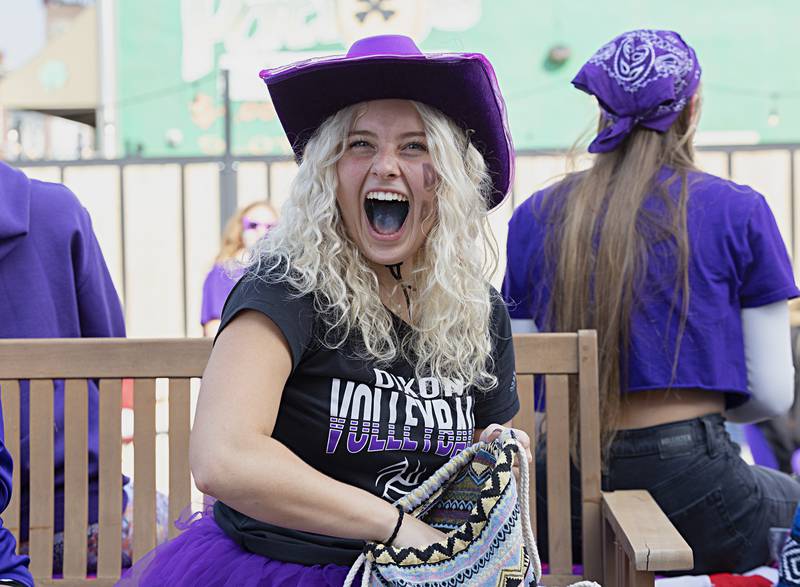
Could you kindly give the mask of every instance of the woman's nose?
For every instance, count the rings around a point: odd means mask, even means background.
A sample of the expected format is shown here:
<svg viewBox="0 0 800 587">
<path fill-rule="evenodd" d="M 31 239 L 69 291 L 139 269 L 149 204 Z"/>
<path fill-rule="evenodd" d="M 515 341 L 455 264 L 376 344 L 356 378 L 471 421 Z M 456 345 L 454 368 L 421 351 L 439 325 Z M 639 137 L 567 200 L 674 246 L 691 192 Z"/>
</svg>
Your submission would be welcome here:
<svg viewBox="0 0 800 587">
<path fill-rule="evenodd" d="M 380 152 L 376 154 L 372 167 L 372 172 L 379 177 L 386 178 L 391 178 L 399 176 L 400 173 L 399 166 L 396 156 L 392 153 L 388 152 Z"/>
</svg>

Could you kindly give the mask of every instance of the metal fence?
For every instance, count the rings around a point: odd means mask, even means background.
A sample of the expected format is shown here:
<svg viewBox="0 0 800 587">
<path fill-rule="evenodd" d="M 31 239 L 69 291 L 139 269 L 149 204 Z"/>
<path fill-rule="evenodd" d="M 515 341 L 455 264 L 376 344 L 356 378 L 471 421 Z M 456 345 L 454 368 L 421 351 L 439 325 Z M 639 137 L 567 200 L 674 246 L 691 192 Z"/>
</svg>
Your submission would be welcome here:
<svg viewBox="0 0 800 587">
<path fill-rule="evenodd" d="M 199 320 L 202 283 L 218 251 L 222 210 L 265 199 L 279 209 L 286 198 L 297 167 L 289 158 L 235 157 L 227 168 L 222 157 L 13 162 L 33 178 L 64 183 L 73 190 L 88 209 L 114 281 L 124 304 L 129 337 L 202 336 Z M 702 170 L 749 185 L 764 194 L 773 210 L 791 256 L 800 261 L 800 242 L 797 199 L 800 144 L 699 148 L 697 160 Z M 501 251 L 505 248 L 507 222 L 513 211 L 528 195 L 561 177 L 570 168 L 587 165 L 586 156 L 571 160 L 561 151 L 518 151 L 512 196 L 489 217 Z M 501 265 L 491 281 L 498 285 L 505 267 L 501 254 Z M 226 189 L 228 202 L 222 200 L 222 182 L 237 189 Z M 230 191 L 236 192 L 232 202 Z"/>
</svg>

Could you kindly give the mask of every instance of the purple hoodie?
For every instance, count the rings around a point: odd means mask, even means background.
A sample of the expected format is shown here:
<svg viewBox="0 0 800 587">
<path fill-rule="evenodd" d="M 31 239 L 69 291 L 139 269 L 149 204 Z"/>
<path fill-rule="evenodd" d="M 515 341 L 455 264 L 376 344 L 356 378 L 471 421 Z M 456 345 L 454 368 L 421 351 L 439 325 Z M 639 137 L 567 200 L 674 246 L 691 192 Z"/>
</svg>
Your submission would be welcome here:
<svg viewBox="0 0 800 587">
<path fill-rule="evenodd" d="M 0 338 L 42 338 L 125 337 L 125 329 L 121 306 L 93 230 L 89 214 L 70 190 L 63 186 L 29 179 L 23 173 L 0 162 Z M 57 532 L 63 530 L 64 440 L 64 398 L 63 381 L 57 381 L 55 388 L 55 526 Z M 88 464 L 90 480 L 89 511 L 90 522 L 97 522 L 98 437 L 98 390 L 94 382 L 89 383 L 89 412 Z M 21 541 L 27 538 L 29 467 L 29 385 L 21 382 Z"/>
</svg>

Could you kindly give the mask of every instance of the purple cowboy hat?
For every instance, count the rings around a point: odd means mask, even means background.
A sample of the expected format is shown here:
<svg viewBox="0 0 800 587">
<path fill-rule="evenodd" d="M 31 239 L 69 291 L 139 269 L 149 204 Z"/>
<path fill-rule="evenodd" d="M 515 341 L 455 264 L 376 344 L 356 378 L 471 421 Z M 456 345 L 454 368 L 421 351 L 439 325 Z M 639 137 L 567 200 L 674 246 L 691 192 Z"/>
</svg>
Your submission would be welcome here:
<svg viewBox="0 0 800 587">
<path fill-rule="evenodd" d="M 503 101 L 492 66 L 484 55 L 477 53 L 422 53 L 411 38 L 398 35 L 381 35 L 362 39 L 354 43 L 346 55 L 306 60 L 278 68 L 263 70 L 260 75 L 267 85 L 276 111 L 296 156 L 300 160 L 306 143 L 324 121 L 343 107 L 365 101 L 396 98 L 419 101 L 441 110 L 463 128 L 472 130 L 470 141 L 484 156 L 494 187 L 488 207 L 493 208 L 503 201 L 509 190 L 513 176 L 513 149 Z"/>
</svg>

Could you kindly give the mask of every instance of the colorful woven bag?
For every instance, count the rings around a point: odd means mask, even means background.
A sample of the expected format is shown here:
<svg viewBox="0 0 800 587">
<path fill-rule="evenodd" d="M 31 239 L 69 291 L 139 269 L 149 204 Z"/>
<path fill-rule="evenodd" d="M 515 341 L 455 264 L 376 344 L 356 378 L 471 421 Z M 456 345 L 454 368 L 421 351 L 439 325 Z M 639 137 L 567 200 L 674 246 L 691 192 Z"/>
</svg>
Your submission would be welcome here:
<svg viewBox="0 0 800 587">
<path fill-rule="evenodd" d="M 541 576 L 541 566 L 528 513 L 529 495 L 528 464 L 524 449 L 514 437 L 513 431 L 507 430 L 493 443 L 476 443 L 453 458 L 432 475 L 426 482 L 396 502 L 405 511 L 447 534 L 446 540 L 420 548 L 398 548 L 378 543 L 368 543 L 349 573 L 343 587 L 351 587 L 359 570 L 363 569 L 361 587 L 408 587 L 417 586 L 440 587 L 509 587 L 536 586 Z M 520 466 L 519 496 L 512 469 L 515 454 L 522 455 L 518 459 Z"/>
</svg>

